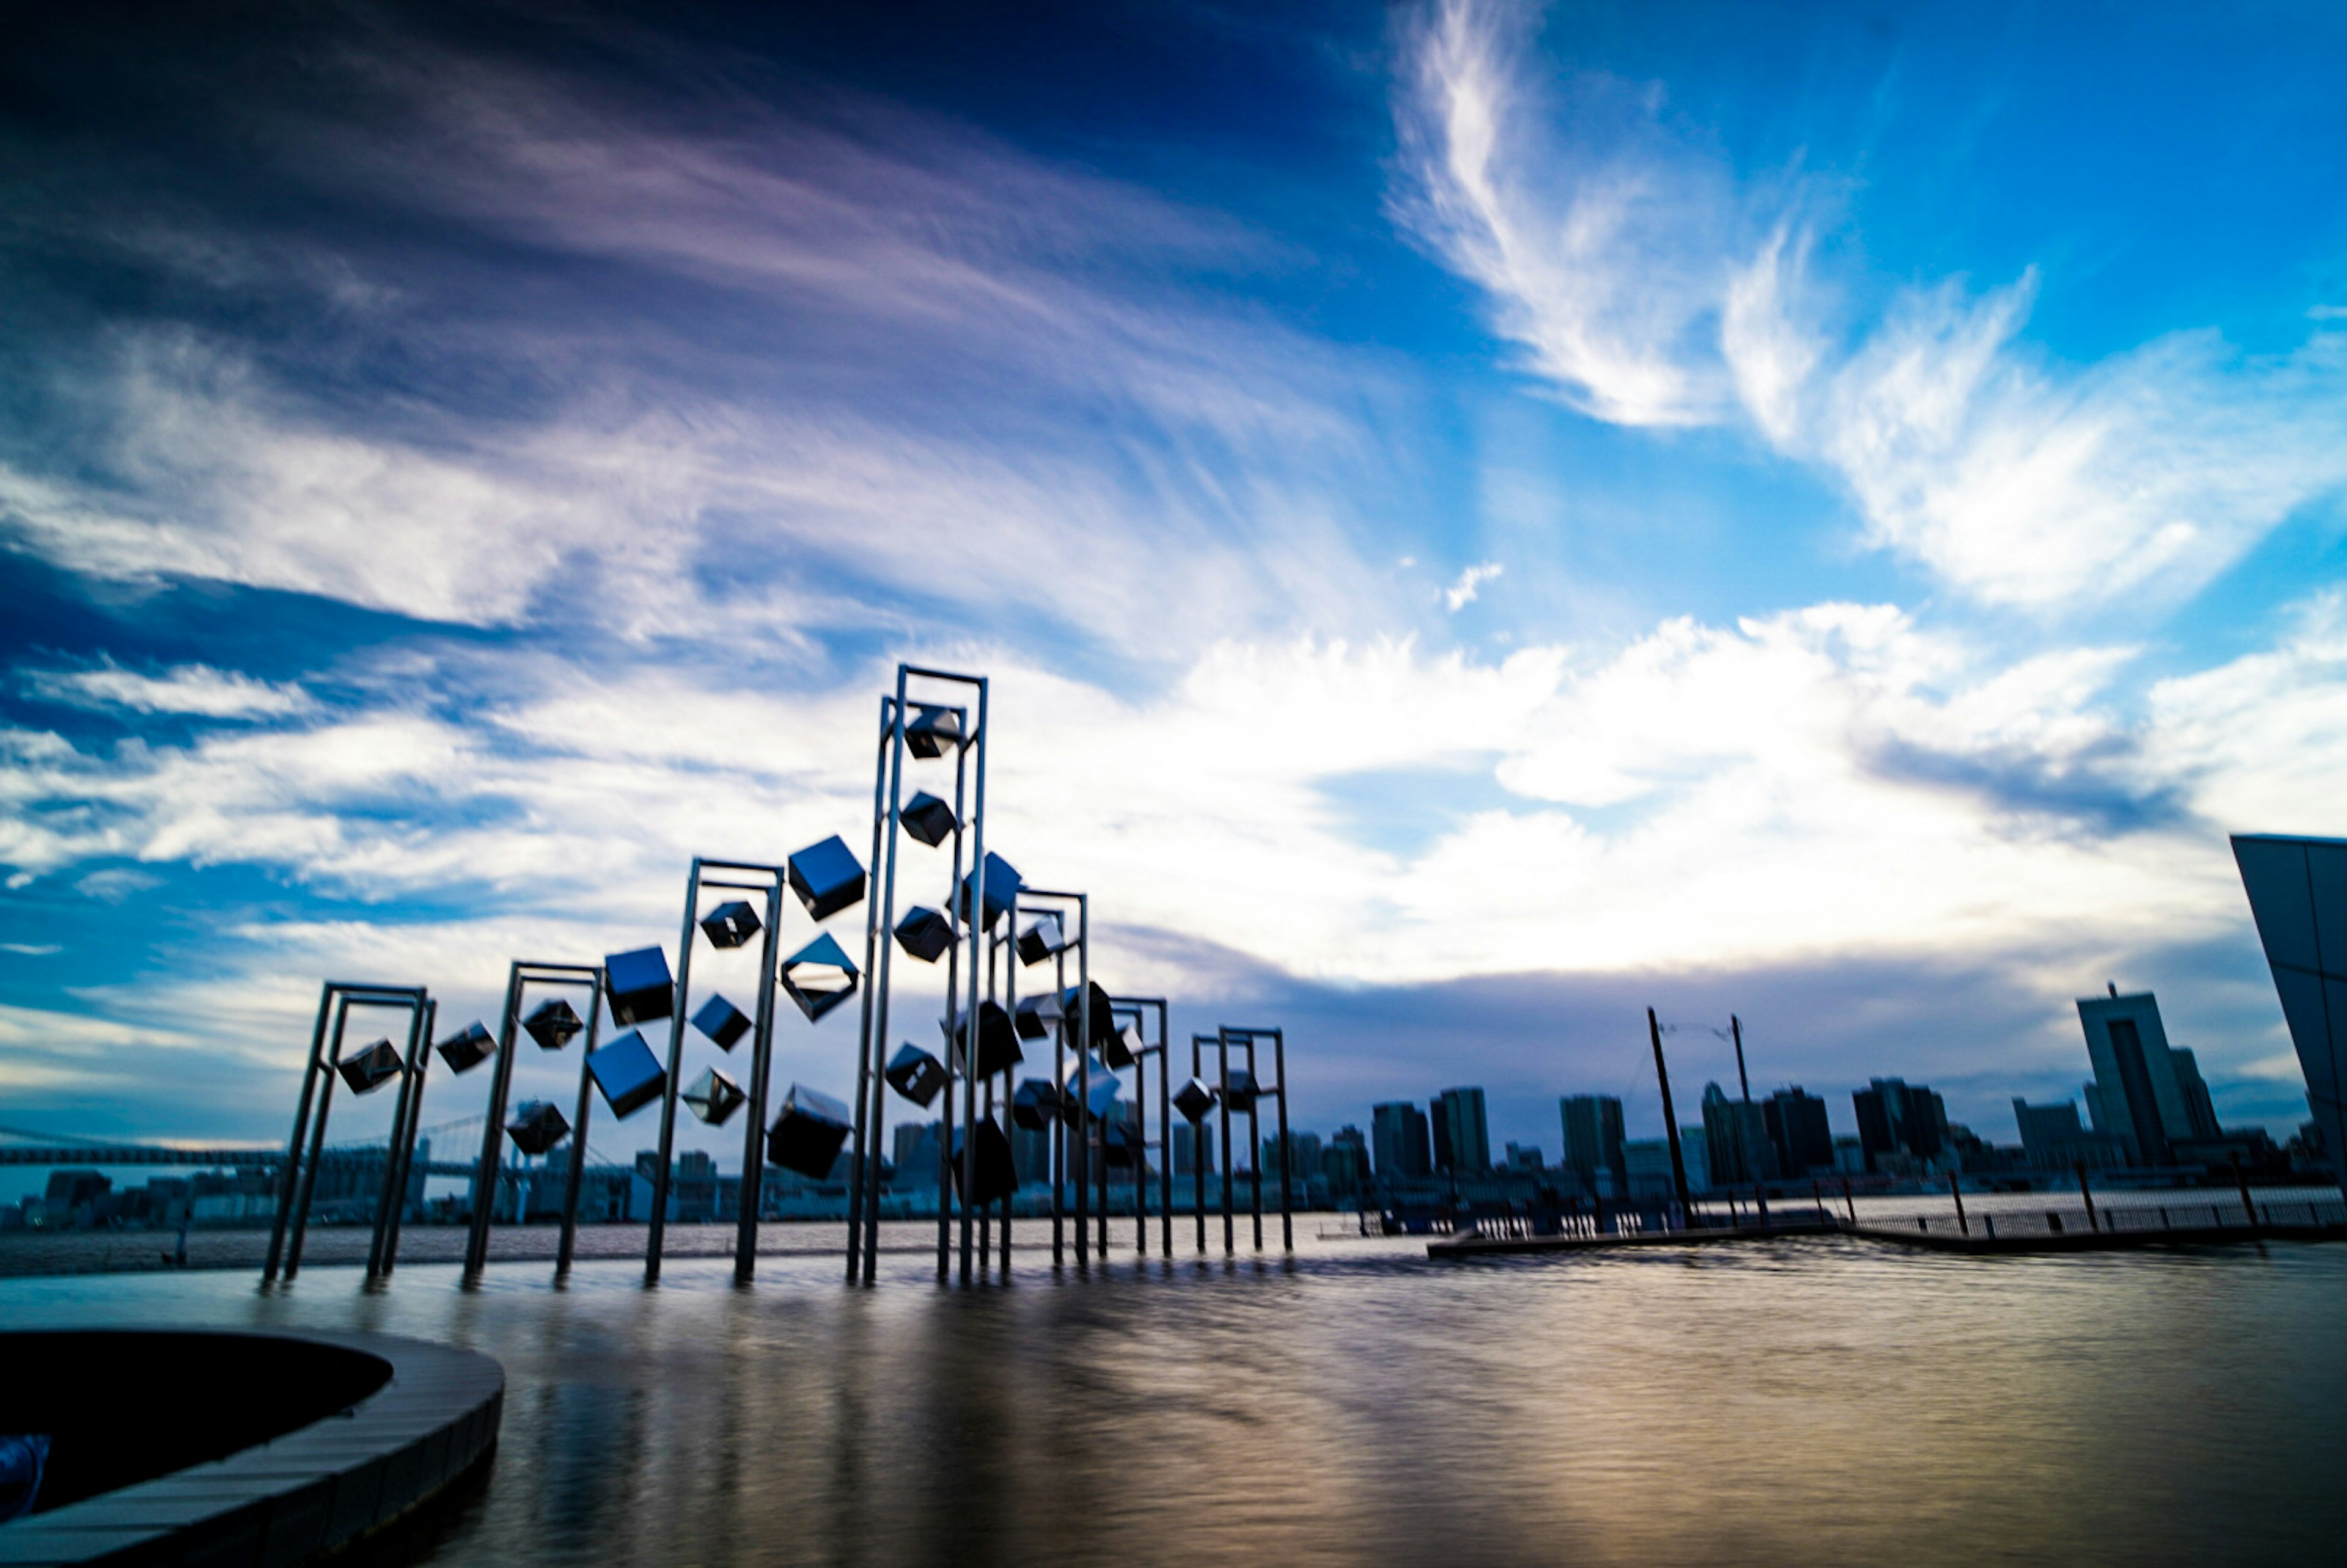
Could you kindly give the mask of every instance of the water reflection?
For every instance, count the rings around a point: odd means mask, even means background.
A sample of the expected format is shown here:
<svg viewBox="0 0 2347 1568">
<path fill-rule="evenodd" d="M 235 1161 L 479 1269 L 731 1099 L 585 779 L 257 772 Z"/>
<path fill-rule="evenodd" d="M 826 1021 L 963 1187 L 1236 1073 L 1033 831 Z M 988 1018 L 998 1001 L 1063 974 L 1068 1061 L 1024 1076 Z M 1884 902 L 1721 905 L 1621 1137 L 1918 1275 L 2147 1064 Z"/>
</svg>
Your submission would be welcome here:
<svg viewBox="0 0 2347 1568">
<path fill-rule="evenodd" d="M 1487 1563 L 2047 1560 L 2143 1563 L 2333 1557 L 2347 1515 L 2335 1481 L 2347 1401 L 2347 1248 L 2281 1246 L 2052 1258 L 1967 1259 L 1816 1241 L 1432 1267 L 1412 1242 L 1311 1243 L 1296 1266 L 1118 1262 L 1086 1277 L 1024 1259 L 1011 1286 L 940 1293 L 920 1255 L 889 1255 L 881 1289 L 844 1291 L 833 1259 L 778 1260 L 742 1292 L 722 1259 L 675 1265 L 655 1292 L 627 1264 L 585 1266 L 558 1292 L 537 1266 L 492 1270 L 484 1291 L 457 1291 L 453 1269 L 405 1270 L 390 1292 L 364 1294 L 353 1270 L 307 1272 L 291 1295 L 261 1297 L 238 1275 L 0 1282 L 0 1312 L 13 1322 L 167 1320 L 366 1327 L 469 1343 L 503 1359 L 512 1383 L 494 1484 L 436 1560 L 454 1563 L 1185 1563 L 1210 1562 Z"/>
</svg>

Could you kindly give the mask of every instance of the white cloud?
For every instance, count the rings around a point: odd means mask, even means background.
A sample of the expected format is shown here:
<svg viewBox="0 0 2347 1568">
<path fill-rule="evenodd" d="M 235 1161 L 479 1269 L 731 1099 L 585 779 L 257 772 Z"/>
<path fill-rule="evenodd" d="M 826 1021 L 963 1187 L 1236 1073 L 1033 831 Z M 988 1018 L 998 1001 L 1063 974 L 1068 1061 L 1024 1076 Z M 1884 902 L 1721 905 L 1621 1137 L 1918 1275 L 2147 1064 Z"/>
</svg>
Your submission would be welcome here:
<svg viewBox="0 0 2347 1568">
<path fill-rule="evenodd" d="M 311 706 L 307 693 L 296 683 L 265 682 L 237 671 L 220 670 L 201 663 L 177 666 L 153 676 L 118 668 L 109 661 L 89 670 L 32 671 L 27 682 L 36 694 L 53 701 L 99 707 L 115 707 L 143 713 L 159 712 L 222 719 L 278 717 L 302 712 Z"/>
<path fill-rule="evenodd" d="M 1481 586 L 1501 576 L 1505 569 L 1501 563 L 1485 562 L 1469 566 L 1452 585 L 1444 590 L 1443 597 L 1446 609 L 1454 614 L 1477 600 Z"/>
<path fill-rule="evenodd" d="M 1456 271 L 1486 290 L 1502 331 L 1526 351 L 1529 365 L 1590 415 L 1626 425 L 1747 422 L 1775 449 L 1818 466 L 1848 489 L 1870 544 L 1910 556 L 1976 600 L 2049 611 L 2078 603 L 2171 600 L 2202 586 L 2295 510 L 2347 485 L 2347 342 L 2323 332 L 2289 355 L 2248 357 L 2210 332 L 2173 333 L 2089 365 L 2061 364 L 2024 340 L 2038 275 L 1975 295 L 1957 281 L 1895 289 L 1879 321 L 1844 322 L 1813 268 L 1813 187 L 1781 190 L 1738 183 L 1717 153 L 1665 127 L 1658 88 L 1644 93 L 1578 72 L 1565 77 L 1561 106 L 1535 88 L 1521 13 L 1471 0 L 1446 0 L 1414 39 L 1401 112 L 1415 191 L 1401 211 Z"/>
</svg>

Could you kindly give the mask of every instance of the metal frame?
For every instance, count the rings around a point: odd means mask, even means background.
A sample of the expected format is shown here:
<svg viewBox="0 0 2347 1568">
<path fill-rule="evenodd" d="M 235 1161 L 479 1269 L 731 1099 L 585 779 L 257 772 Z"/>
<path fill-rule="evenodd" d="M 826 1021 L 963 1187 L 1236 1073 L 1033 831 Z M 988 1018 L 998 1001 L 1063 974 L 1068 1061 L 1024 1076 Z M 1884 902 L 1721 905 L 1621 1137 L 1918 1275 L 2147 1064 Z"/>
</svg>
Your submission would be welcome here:
<svg viewBox="0 0 2347 1568">
<path fill-rule="evenodd" d="M 1170 1081 L 1170 1008 L 1165 998 L 1110 997 L 1112 1011 L 1140 1019 L 1153 1010 L 1157 1024 L 1155 1042 L 1144 1044 L 1136 1050 L 1136 1099 L 1142 1109 L 1134 1179 L 1136 1214 L 1136 1252 L 1147 1255 L 1146 1156 L 1151 1144 L 1147 1135 L 1146 1063 L 1151 1054 L 1157 1056 L 1159 1070 L 1160 1220 L 1163 1255 L 1169 1260 L 1173 1257 L 1172 1224 L 1172 1150 Z"/>
<path fill-rule="evenodd" d="M 1292 1150 L 1286 1091 L 1284 1030 L 1276 1027 L 1220 1026 L 1216 1037 L 1222 1046 L 1223 1085 L 1228 1085 L 1229 1049 L 1235 1044 L 1246 1051 L 1246 1070 L 1255 1080 L 1255 1095 L 1248 1110 L 1254 1243 L 1255 1251 L 1263 1251 L 1263 1206 L 1259 1116 L 1261 1101 L 1269 1094 L 1276 1097 L 1283 1251 L 1293 1253 Z M 1276 1083 L 1268 1087 L 1261 1081 L 1255 1049 L 1258 1039 L 1268 1037 L 1274 1044 Z M 1225 1158 L 1225 1229 L 1226 1255 L 1234 1251 L 1230 1161 Z M 1220 1096 L 1225 1138 L 1227 1143 L 1230 1114 L 1226 1093 Z"/>
<path fill-rule="evenodd" d="M 1063 1018 L 1052 1031 L 1053 1055 L 1051 1080 L 1058 1112 L 1052 1143 L 1051 1200 L 1054 1266 L 1065 1263 L 1064 1226 L 1069 1214 L 1064 1194 L 1071 1166 L 1075 1168 L 1073 1213 L 1076 1258 L 1079 1266 L 1090 1266 L 1091 1169 L 1088 1158 L 1080 1164 L 1071 1151 L 1071 1131 L 1087 1154 L 1091 1146 L 1088 1126 L 1091 999 L 1089 923 L 1089 894 L 1058 889 L 1021 888 L 1018 912 L 1060 916 L 1063 919 L 1071 905 L 1076 913 L 1074 933 L 1054 958 L 1054 984 L 1061 996 L 1067 992 L 1066 957 L 1070 950 L 1076 952 L 1078 1008 L 1072 1017 Z M 1076 1112 L 1072 1119 L 1068 1115 L 1064 1090 L 1065 1059 L 1071 1034 L 1078 1045 Z M 1107 1251 L 1104 1214 L 1100 1250 L 1104 1259 Z"/>
<path fill-rule="evenodd" d="M 477 1283 L 486 1266 L 506 1131 L 505 1121 L 514 1065 L 514 1048 L 522 1008 L 530 984 L 594 987 L 589 998 L 588 1045 L 581 1060 L 594 1049 L 594 1022 L 600 1015 L 600 967 L 515 960 L 510 963 L 486 1119 L 482 1150 L 471 1189 L 469 1231 L 462 1275 L 466 1284 Z M 578 1164 L 577 1151 L 584 1148 L 586 1133 L 583 1117 L 569 1135 L 574 1138 L 574 1191 Z"/>
<path fill-rule="evenodd" d="M 276 1209 L 262 1273 L 262 1284 L 292 1280 L 298 1273 L 350 1008 L 356 1006 L 405 1009 L 411 1015 L 400 1102 L 395 1106 L 393 1142 L 386 1146 L 386 1166 L 393 1165 L 397 1136 L 410 1116 L 411 1081 L 426 1037 L 430 999 L 426 989 L 329 980 L 322 985 L 321 1000 L 285 1161 L 280 1171 Z M 383 1217 L 379 1211 L 370 1266 L 381 1254 Z"/>
<path fill-rule="evenodd" d="M 554 1278 L 559 1283 L 567 1278 L 574 1260 L 579 1203 L 585 1173 L 594 1083 L 587 1064 L 598 1047 L 600 1023 L 604 1009 L 604 968 L 599 965 L 585 969 L 590 989 L 571 1137 L 571 1143 Z"/>
<path fill-rule="evenodd" d="M 988 678 L 899 662 L 894 696 L 882 700 L 880 748 L 876 782 L 875 866 L 880 896 L 867 925 L 867 953 L 876 951 L 859 1050 L 857 1099 L 853 1131 L 856 1155 L 856 1194 L 851 1197 L 847 1278 L 871 1285 L 876 1267 L 879 1133 L 885 1122 L 885 1057 L 892 981 L 897 862 L 901 835 L 907 714 L 915 705 L 949 709 L 960 717 L 961 738 L 955 751 L 954 847 L 946 910 L 956 938 L 948 951 L 947 1081 L 940 1132 L 938 1257 L 939 1283 L 950 1277 L 953 1204 L 950 1168 L 957 1077 L 962 1092 L 961 1125 L 973 1124 L 978 1113 L 975 1022 L 965 1070 L 957 1075 L 949 1037 L 958 1020 L 978 1016 L 984 968 L 986 760 L 989 743 Z M 964 704 L 914 697 L 914 682 L 958 686 L 975 691 L 976 723 Z M 966 1204 L 960 1215 L 959 1283 L 971 1283 L 975 1218 Z M 972 881 L 970 918 L 964 921 L 961 911 L 964 836 L 968 836 Z M 964 1139 L 963 1190 L 974 1190 L 976 1138 Z M 961 957 L 965 939 L 969 948 L 966 973 Z"/>
<path fill-rule="evenodd" d="M 683 910 L 671 1020 L 671 1027 L 662 1093 L 657 1162 L 653 1173 L 645 1261 L 645 1285 L 658 1284 L 662 1262 L 685 1031 L 689 1027 L 692 964 L 704 891 L 763 893 L 766 903 L 753 1036 L 753 1051 L 741 1188 L 737 1204 L 736 1284 L 747 1284 L 754 1277 L 774 1021 L 774 1000 L 788 864 L 741 863 L 696 856 L 692 863 Z M 708 877 L 710 870 L 730 875 Z"/>
<path fill-rule="evenodd" d="M 425 999 L 420 1035 L 409 1068 L 403 1079 L 386 1163 L 385 1178 L 377 1207 L 366 1272 L 369 1281 L 387 1280 L 395 1267 L 415 1141 L 418 1135 L 423 1096 L 436 1021 L 436 1000 Z"/>
</svg>

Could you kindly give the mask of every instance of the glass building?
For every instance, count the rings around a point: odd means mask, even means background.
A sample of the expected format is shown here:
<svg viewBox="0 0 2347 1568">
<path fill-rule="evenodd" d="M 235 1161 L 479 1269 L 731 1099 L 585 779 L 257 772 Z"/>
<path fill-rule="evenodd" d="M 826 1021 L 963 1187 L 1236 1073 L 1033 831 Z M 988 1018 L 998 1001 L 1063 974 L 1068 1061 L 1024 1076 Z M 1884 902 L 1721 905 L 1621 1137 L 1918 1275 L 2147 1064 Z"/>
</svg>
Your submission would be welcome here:
<svg viewBox="0 0 2347 1568">
<path fill-rule="evenodd" d="M 2312 1117 L 2334 1172 L 2347 1171 L 2347 1109 L 2342 1109 L 2342 1061 L 2347 1061 L 2347 841 L 2273 835 L 2234 835 L 2232 847 L 2304 1078 Z"/>
</svg>

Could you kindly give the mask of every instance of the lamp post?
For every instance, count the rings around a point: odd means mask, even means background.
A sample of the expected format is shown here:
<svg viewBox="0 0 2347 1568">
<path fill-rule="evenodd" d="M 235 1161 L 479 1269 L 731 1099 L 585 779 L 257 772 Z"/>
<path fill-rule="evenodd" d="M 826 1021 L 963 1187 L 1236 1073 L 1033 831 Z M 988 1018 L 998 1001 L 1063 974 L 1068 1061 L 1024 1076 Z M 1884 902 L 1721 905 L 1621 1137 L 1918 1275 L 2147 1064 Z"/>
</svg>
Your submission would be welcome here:
<svg viewBox="0 0 2347 1568">
<path fill-rule="evenodd" d="M 332 980 L 324 981 L 285 1162 L 280 1172 L 275 1213 L 262 1274 L 263 1284 L 293 1279 L 298 1270 L 337 1076 L 359 1094 L 370 1093 L 395 1076 L 406 1076 L 415 1065 L 425 1037 L 429 999 L 425 989 Z M 408 1039 L 405 1057 L 385 1040 L 375 1042 L 346 1063 L 342 1050 L 351 1008 L 387 1008 L 408 1013 Z M 388 1163 L 395 1150 L 387 1143 L 384 1156 Z M 404 1116 L 395 1113 L 395 1134 Z"/>
<path fill-rule="evenodd" d="M 485 1268 L 505 1139 L 508 1135 L 506 1115 L 514 1065 L 517 1030 L 522 1026 L 521 1011 L 532 985 L 588 988 L 589 1013 L 597 1008 L 594 991 L 601 972 L 598 967 L 516 960 L 509 964 L 508 980 L 494 1046 L 488 1044 L 486 1029 L 477 1023 L 438 1047 L 452 1073 L 463 1073 L 494 1054 L 495 1061 L 485 1119 L 483 1147 L 473 1181 L 468 1236 L 463 1268 L 464 1282 L 474 1285 Z M 531 1035 L 544 1050 L 560 1050 L 578 1032 L 577 1017 L 565 1001 L 559 1015 L 550 1006 L 533 1017 Z M 582 1123 L 569 1130 L 582 1147 L 585 1134 Z M 591 1039 L 582 1059 L 593 1050 Z"/>
</svg>

